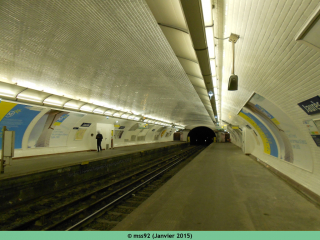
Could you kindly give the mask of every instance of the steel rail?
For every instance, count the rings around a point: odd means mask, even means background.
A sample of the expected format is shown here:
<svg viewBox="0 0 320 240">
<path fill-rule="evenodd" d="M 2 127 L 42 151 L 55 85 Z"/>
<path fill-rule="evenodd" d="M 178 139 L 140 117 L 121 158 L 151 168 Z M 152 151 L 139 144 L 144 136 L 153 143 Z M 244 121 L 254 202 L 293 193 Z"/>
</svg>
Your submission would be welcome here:
<svg viewBox="0 0 320 240">
<path fill-rule="evenodd" d="M 179 163 L 184 160 L 192 154 L 185 156 L 169 166 L 166 166 L 170 164 L 168 164 L 164 167 L 167 167 L 164 169 L 163 165 L 161 168 L 164 170 L 162 170 L 143 182 L 139 185 L 128 191 L 124 194 L 98 210 L 88 216 L 77 223 L 73 225 L 64 231 L 69 231 L 75 229 L 75 228 L 89 220 L 90 220 L 99 213 L 105 209 L 113 205 L 121 200 L 128 195 L 140 188 L 148 183 L 153 179 L 160 175 L 169 169 L 170 169 Z M 148 175 L 154 174 L 152 173 L 159 170 L 160 169 L 158 169 L 149 174 Z M 192 153 L 196 152 L 195 150 L 194 152 L 190 152 Z M 129 185 L 133 185 L 133 182 L 132 184 Z M 141 180 L 140 178 L 139 181 Z"/>
<path fill-rule="evenodd" d="M 194 148 L 189 147 L 181 152 L 172 154 L 158 159 L 161 160 L 139 171 L 119 180 L 116 182 L 109 184 L 89 193 L 88 193 L 80 198 L 78 198 L 61 206 L 43 214 L 32 219 L 24 223 L 19 225 L 12 228 L 12 230 L 22 230 L 27 228 L 38 220 L 40 220 L 40 221 L 45 217 L 61 212 L 65 209 L 73 205 L 75 205 L 81 203 L 81 202 L 90 200 L 90 197 L 96 194 L 103 194 L 103 191 L 108 191 L 109 188 L 120 184 L 126 181 L 130 180 L 130 178 L 134 177 L 153 168 L 163 163 L 176 157 L 179 157 L 186 153 L 193 150 Z M 47 230 L 51 228 L 52 227 L 47 227 L 42 230 Z M 57 224 L 50 225 L 53 226 L 58 224 L 60 223 L 55 223 Z M 74 215 L 75 214 L 71 214 L 70 216 Z M 120 189 L 123 188 L 122 186 Z"/>
</svg>

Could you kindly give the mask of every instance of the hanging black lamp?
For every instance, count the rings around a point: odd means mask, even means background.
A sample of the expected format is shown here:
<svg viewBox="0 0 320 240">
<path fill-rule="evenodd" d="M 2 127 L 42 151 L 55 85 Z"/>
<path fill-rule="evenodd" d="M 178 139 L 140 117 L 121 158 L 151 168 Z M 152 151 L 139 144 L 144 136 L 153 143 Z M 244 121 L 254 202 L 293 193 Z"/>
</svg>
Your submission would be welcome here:
<svg viewBox="0 0 320 240">
<path fill-rule="evenodd" d="M 234 74 L 235 64 L 235 44 L 239 38 L 239 35 L 234 34 L 232 33 L 229 38 L 229 41 L 232 42 L 232 51 L 233 57 L 232 68 L 231 75 L 229 79 L 228 88 L 229 91 L 234 91 L 238 90 L 238 76 Z"/>
</svg>

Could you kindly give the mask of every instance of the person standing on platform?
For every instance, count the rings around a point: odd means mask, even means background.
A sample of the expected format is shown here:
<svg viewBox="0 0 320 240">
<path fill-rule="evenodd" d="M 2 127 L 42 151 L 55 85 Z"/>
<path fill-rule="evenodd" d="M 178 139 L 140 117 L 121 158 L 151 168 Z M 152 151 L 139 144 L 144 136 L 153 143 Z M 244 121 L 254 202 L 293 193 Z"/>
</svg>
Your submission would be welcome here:
<svg viewBox="0 0 320 240">
<path fill-rule="evenodd" d="M 97 150 L 99 153 L 99 150 L 102 151 L 101 144 L 103 138 L 102 134 L 98 131 L 98 134 L 96 135 L 97 143 Z"/>
</svg>

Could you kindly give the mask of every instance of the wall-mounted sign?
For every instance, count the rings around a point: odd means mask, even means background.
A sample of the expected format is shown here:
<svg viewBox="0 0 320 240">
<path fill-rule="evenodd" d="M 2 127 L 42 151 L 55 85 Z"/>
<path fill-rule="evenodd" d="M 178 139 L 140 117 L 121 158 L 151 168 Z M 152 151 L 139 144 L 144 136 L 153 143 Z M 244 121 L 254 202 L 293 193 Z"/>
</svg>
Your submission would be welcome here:
<svg viewBox="0 0 320 240">
<path fill-rule="evenodd" d="M 79 127 L 73 127 L 74 131 L 75 130 L 79 129 Z"/>
<path fill-rule="evenodd" d="M 91 123 L 82 123 L 81 127 L 90 127 Z"/>
<path fill-rule="evenodd" d="M 232 129 L 239 129 L 239 126 L 232 126 Z"/>
<path fill-rule="evenodd" d="M 121 126 L 119 125 L 114 125 L 115 128 L 119 128 Z"/>
<path fill-rule="evenodd" d="M 124 126 L 120 126 L 119 129 L 124 129 L 126 127 Z"/>
<path fill-rule="evenodd" d="M 297 104 L 300 106 L 308 115 L 310 115 L 320 113 L 320 97 L 318 96 L 312 98 Z"/>
</svg>

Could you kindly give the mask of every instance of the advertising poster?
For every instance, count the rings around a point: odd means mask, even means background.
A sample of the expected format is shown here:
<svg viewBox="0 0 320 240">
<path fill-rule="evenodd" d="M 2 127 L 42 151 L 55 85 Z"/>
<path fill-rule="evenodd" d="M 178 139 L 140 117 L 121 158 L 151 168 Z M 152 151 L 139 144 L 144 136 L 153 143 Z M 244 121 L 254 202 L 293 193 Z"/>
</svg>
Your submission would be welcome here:
<svg viewBox="0 0 320 240">
<path fill-rule="evenodd" d="M 1 101 L 0 106 L 0 150 L 2 147 L 2 130 L 3 126 L 7 127 L 9 131 L 15 131 L 15 149 L 19 149 L 22 148 L 22 140 L 25 132 L 30 123 L 30 122 L 44 109 L 40 107 L 36 107 L 25 105 Z"/>
<path fill-rule="evenodd" d="M 47 147 L 56 147 L 67 146 L 67 141 L 69 134 L 73 127 L 84 115 L 84 114 L 75 113 L 71 113 L 57 110 L 51 110 L 43 116 L 39 120 L 33 129 L 30 135 L 28 143 L 28 148 Z"/>
<path fill-rule="evenodd" d="M 304 124 L 307 128 L 309 132 L 309 133 L 318 147 L 320 147 L 320 131 L 317 126 L 313 120 L 306 120 L 302 122 L 304 123 Z"/>
<path fill-rule="evenodd" d="M 75 140 L 83 140 L 84 135 L 86 131 L 86 129 L 80 129 L 76 132 L 75 136 Z"/>
<path fill-rule="evenodd" d="M 146 123 L 139 123 L 139 127 L 137 128 L 142 129 L 149 129 L 149 125 Z"/>
<path fill-rule="evenodd" d="M 270 151 L 270 155 L 277 157 L 276 153 L 278 150 L 278 157 L 283 160 L 291 163 L 308 171 L 312 171 L 313 163 L 312 156 L 306 140 L 289 116 L 288 116 L 277 106 L 259 94 L 255 93 L 242 110 L 239 115 L 248 121 L 256 130 L 263 142 L 266 154 Z M 275 146 L 279 147 L 277 151 Z"/>
</svg>

